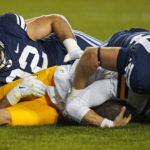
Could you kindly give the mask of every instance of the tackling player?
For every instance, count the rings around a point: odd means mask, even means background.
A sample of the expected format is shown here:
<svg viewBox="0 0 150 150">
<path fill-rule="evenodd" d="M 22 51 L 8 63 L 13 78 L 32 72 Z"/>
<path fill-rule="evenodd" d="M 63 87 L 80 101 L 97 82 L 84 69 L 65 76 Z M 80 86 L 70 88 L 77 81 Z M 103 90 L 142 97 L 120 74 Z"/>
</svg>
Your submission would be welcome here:
<svg viewBox="0 0 150 150">
<path fill-rule="evenodd" d="M 85 85 L 89 77 L 95 71 L 98 66 L 101 66 L 107 69 L 117 71 L 121 74 L 124 75 L 126 82 L 127 86 L 132 90 L 137 93 L 149 93 L 150 91 L 150 82 L 149 78 L 150 74 L 149 67 L 150 63 L 149 65 L 150 54 L 149 56 L 150 48 L 150 43 L 149 38 L 150 34 L 147 30 L 141 29 L 132 29 L 128 31 L 127 30 L 119 32 L 115 34 L 107 40 L 103 46 L 107 46 L 106 47 L 96 48 L 87 48 L 87 49 L 83 56 L 81 57 L 80 62 L 77 67 L 73 86 L 77 89 L 82 89 Z"/>
<path fill-rule="evenodd" d="M 85 34 L 78 31 L 72 30 L 68 22 L 63 16 L 54 14 L 50 15 L 45 15 L 38 17 L 33 18 L 26 20 L 20 15 L 9 13 L 0 16 L 0 86 L 13 81 L 20 78 L 27 76 L 34 73 L 51 66 L 57 65 L 61 65 L 64 59 L 66 61 L 69 59 L 74 59 L 82 54 L 81 49 L 85 49 L 88 46 L 100 46 L 101 42 Z M 76 52 L 74 55 L 74 50 Z"/>
</svg>

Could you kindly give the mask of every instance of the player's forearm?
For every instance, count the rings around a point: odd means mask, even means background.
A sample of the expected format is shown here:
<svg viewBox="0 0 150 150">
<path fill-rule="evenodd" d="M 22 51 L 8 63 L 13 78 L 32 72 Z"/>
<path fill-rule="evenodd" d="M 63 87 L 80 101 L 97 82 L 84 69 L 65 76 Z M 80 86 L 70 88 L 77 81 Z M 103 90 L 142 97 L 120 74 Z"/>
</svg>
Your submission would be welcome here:
<svg viewBox="0 0 150 150">
<path fill-rule="evenodd" d="M 73 36 L 72 30 L 70 26 L 70 25 L 66 19 L 60 15 L 47 15 L 39 17 L 28 23 L 27 24 L 27 32 L 29 36 L 32 40 L 39 40 L 45 37 L 51 33 L 51 32 L 55 32 L 56 36 L 62 41 L 63 41 L 67 38 L 70 38 L 75 39 L 74 34 Z"/>
<path fill-rule="evenodd" d="M 102 117 L 92 110 L 90 110 L 86 113 L 82 119 L 82 121 L 87 123 L 93 125 L 101 127 L 114 127 L 125 126 L 130 122 L 131 118 L 131 114 L 130 113 L 128 117 L 124 117 L 125 111 L 126 111 L 126 107 L 122 107 L 122 108 L 119 114 L 115 117 L 114 121 Z"/>
<path fill-rule="evenodd" d="M 54 18 L 53 25 L 52 23 L 52 27 L 53 33 L 54 31 L 57 36 L 62 42 L 66 39 L 70 38 L 76 40 L 76 39 L 73 33 L 72 32 L 71 26 L 65 17 L 60 15 L 56 15 Z"/>
<path fill-rule="evenodd" d="M 11 105 L 8 100 L 7 97 L 4 97 L 4 98 L 0 100 L 0 109 L 5 108 L 11 106 Z"/>
<path fill-rule="evenodd" d="M 104 119 L 104 118 L 100 116 L 97 114 L 95 114 L 97 113 L 92 110 L 89 110 L 85 115 L 82 120 L 83 123 L 92 124 L 90 125 L 100 126 L 102 122 Z"/>
<path fill-rule="evenodd" d="M 94 125 L 100 127 L 112 127 L 113 125 L 113 121 L 112 121 L 108 119 L 104 118 L 96 113 L 96 112 L 90 109 L 89 106 L 91 104 L 87 104 L 87 102 L 83 99 L 80 98 L 82 97 L 76 97 L 76 98 L 72 100 L 68 99 L 68 103 L 66 103 L 66 105 L 64 113 L 66 115 L 74 120 L 78 122 L 82 122 L 88 124 Z"/>
</svg>

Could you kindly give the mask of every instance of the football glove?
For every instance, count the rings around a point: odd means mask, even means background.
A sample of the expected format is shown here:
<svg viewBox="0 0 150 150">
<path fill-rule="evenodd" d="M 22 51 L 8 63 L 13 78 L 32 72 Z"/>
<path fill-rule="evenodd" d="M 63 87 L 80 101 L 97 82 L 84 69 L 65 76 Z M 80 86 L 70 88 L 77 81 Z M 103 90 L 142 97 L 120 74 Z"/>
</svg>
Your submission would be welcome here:
<svg viewBox="0 0 150 150">
<path fill-rule="evenodd" d="M 27 77 L 22 80 L 20 84 L 19 84 L 15 87 L 8 93 L 6 97 L 7 97 L 7 99 L 11 105 L 15 105 L 14 104 L 18 103 L 19 100 L 24 97 L 36 96 L 39 97 L 43 96 L 45 94 L 47 86 L 44 83 L 37 79 L 36 78 L 35 80 L 36 76 L 29 76 L 31 77 Z"/>
<path fill-rule="evenodd" d="M 78 45 L 76 40 L 71 38 L 67 38 L 69 39 L 65 39 L 63 42 L 64 45 L 68 53 L 67 54 L 64 59 L 64 62 L 66 62 L 80 58 L 83 53 L 83 52 Z"/>
<path fill-rule="evenodd" d="M 78 59 L 82 56 L 83 52 L 81 49 L 77 49 L 79 50 L 73 50 L 67 53 L 67 54 L 64 59 L 64 61 L 65 63 L 73 60 Z"/>
</svg>

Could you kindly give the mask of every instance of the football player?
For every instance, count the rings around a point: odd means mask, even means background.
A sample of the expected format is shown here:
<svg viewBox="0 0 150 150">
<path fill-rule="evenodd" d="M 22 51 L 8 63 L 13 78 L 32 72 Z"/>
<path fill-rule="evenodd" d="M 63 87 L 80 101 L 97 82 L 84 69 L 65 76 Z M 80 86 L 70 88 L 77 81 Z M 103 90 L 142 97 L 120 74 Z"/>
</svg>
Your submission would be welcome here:
<svg viewBox="0 0 150 150">
<path fill-rule="evenodd" d="M 54 14 L 50 15 L 45 15 L 38 17 L 33 18 L 26 20 L 20 15 L 9 13 L 0 16 L 0 86 L 13 81 L 19 78 L 27 76 L 34 73 L 51 66 L 56 65 L 61 65 L 63 61 L 68 61 L 68 59 L 74 59 L 82 54 L 81 49 L 85 49 L 88 46 L 100 46 L 101 42 L 85 34 L 78 31 L 72 31 L 71 27 L 67 20 L 63 16 Z"/>
<path fill-rule="evenodd" d="M 5 108 L 0 110 L 0 124 L 23 125 L 34 125 L 49 124 L 53 124 L 57 123 L 58 117 L 59 115 L 56 109 L 64 115 L 66 115 L 79 122 L 85 122 L 89 123 L 93 125 L 104 127 L 105 126 L 111 127 L 116 126 L 123 126 L 127 124 L 131 119 L 131 115 L 125 118 L 123 117 L 125 112 L 125 108 L 123 107 L 120 113 L 115 117 L 114 122 L 110 120 L 99 115 L 92 110 L 90 108 L 101 104 L 108 99 L 115 96 L 116 94 L 117 78 L 117 74 L 113 72 L 105 70 L 100 67 L 95 73 L 89 80 L 86 87 L 78 97 L 72 101 L 70 99 L 70 95 L 68 99 L 67 98 L 71 89 L 71 85 L 74 73 L 75 68 L 78 61 L 77 61 L 72 65 L 65 65 L 52 67 L 36 73 L 32 76 L 12 82 L 0 88 L 1 94 L 1 108 Z M 48 95 L 43 95 L 45 94 L 46 86 L 48 86 L 47 91 Z M 27 96 L 32 96 L 31 99 Z M 19 102 L 21 98 L 23 101 Z M 34 97 L 33 96 L 38 96 L 38 98 Z M 91 122 L 91 117 L 93 118 Z M 34 78 L 37 76 L 37 79 Z"/>
</svg>

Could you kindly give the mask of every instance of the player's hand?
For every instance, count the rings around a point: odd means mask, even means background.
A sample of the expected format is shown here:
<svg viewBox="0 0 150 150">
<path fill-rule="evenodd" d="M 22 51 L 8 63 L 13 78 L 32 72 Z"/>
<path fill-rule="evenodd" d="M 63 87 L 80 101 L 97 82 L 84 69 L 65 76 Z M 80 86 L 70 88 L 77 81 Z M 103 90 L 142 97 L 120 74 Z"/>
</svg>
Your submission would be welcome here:
<svg viewBox="0 0 150 150">
<path fill-rule="evenodd" d="M 114 127 L 123 126 L 127 125 L 130 121 L 131 119 L 131 113 L 128 117 L 124 117 L 125 111 L 126 111 L 126 107 L 122 107 L 121 111 L 117 117 L 115 118 L 114 123 Z"/>
<path fill-rule="evenodd" d="M 23 79 L 19 85 L 19 89 L 21 94 L 21 97 L 35 96 L 40 97 L 44 95 L 46 91 L 47 86 L 42 82 L 40 80 L 36 79 L 35 80 L 36 76 L 29 76 L 31 77 L 27 77 Z"/>
<path fill-rule="evenodd" d="M 37 79 L 36 78 L 35 80 L 36 76 L 29 76 L 31 77 L 27 77 L 23 79 L 20 83 L 21 84 L 19 84 L 15 87 L 6 95 L 7 99 L 10 104 L 10 105 L 14 105 L 18 103 L 19 102 L 21 98 L 31 96 L 35 96 L 40 97 L 44 95 L 46 91 L 46 87 L 47 87 L 44 83 Z"/>
<path fill-rule="evenodd" d="M 76 49 L 78 50 L 73 50 L 67 53 L 67 54 L 64 59 L 64 62 L 68 62 L 73 60 L 78 59 L 82 56 L 83 52 L 81 49 Z"/>
</svg>

